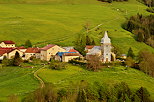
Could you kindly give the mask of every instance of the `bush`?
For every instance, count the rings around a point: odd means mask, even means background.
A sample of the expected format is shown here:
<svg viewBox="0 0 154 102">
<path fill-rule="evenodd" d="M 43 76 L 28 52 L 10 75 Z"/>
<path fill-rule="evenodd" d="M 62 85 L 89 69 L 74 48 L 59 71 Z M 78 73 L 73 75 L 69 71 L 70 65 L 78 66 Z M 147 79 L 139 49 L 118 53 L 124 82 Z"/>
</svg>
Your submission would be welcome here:
<svg viewBox="0 0 154 102">
<path fill-rule="evenodd" d="M 57 70 L 61 70 L 66 68 L 66 63 L 52 60 L 49 66 L 49 69 Z"/>
<path fill-rule="evenodd" d="M 154 13 L 154 7 L 150 8 L 145 9 L 149 12 Z"/>
</svg>

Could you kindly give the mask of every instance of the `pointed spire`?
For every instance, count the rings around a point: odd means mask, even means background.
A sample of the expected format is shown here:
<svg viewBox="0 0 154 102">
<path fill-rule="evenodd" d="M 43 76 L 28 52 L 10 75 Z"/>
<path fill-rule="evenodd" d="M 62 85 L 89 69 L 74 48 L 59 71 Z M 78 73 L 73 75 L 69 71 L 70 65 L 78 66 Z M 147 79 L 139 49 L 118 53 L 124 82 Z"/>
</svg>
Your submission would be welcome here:
<svg viewBox="0 0 154 102">
<path fill-rule="evenodd" d="M 108 38 L 108 34 L 107 31 L 105 31 L 104 38 Z"/>
<path fill-rule="evenodd" d="M 103 38 L 102 37 L 101 44 L 107 43 L 111 43 L 111 41 L 109 37 L 108 36 L 107 32 L 106 30 Z"/>
</svg>

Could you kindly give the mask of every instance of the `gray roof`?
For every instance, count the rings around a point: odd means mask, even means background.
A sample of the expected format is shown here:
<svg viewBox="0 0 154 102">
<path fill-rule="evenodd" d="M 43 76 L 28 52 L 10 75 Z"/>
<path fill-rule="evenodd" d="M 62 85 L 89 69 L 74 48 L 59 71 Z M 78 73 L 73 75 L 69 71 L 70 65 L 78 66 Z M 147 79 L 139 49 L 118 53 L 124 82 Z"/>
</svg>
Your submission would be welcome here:
<svg viewBox="0 0 154 102">
<path fill-rule="evenodd" d="M 101 46 L 94 46 L 89 53 L 86 54 L 89 55 L 95 55 L 100 53 L 101 51 Z"/>
</svg>

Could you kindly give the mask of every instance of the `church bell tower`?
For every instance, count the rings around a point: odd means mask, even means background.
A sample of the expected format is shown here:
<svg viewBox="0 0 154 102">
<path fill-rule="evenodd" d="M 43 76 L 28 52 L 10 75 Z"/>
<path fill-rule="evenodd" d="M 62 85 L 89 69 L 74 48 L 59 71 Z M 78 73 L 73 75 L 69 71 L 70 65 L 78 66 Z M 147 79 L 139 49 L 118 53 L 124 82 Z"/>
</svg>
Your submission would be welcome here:
<svg viewBox="0 0 154 102">
<path fill-rule="evenodd" d="M 101 47 L 102 57 L 102 61 L 105 63 L 111 62 L 111 41 L 109 37 L 108 36 L 107 32 L 106 30 L 104 36 L 101 40 Z"/>
</svg>

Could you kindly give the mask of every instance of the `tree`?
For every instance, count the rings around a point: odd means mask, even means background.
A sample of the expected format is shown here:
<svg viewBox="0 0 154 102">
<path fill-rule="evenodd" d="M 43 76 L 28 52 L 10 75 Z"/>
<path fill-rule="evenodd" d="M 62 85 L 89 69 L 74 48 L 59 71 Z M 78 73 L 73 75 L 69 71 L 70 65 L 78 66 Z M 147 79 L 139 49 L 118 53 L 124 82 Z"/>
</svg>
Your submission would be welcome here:
<svg viewBox="0 0 154 102">
<path fill-rule="evenodd" d="M 5 66 L 11 66 L 12 64 L 12 59 L 7 59 L 5 55 L 2 61 L 2 65 Z"/>
<path fill-rule="evenodd" d="M 25 43 L 25 47 L 28 48 L 28 47 L 32 47 L 32 44 L 30 40 L 27 40 Z"/>
<path fill-rule="evenodd" d="M 49 69 L 57 70 L 61 70 L 66 68 L 66 63 L 53 60 L 52 60 L 50 64 Z"/>
<path fill-rule="evenodd" d="M 139 54 L 139 64 L 140 70 L 144 72 L 149 75 L 154 77 L 154 65 L 153 67 L 154 63 L 154 54 L 146 50 L 147 51 L 141 51 Z"/>
<path fill-rule="evenodd" d="M 138 90 L 137 91 L 136 93 L 137 95 L 142 101 L 143 102 L 151 102 L 149 98 L 150 98 L 150 95 L 146 88 L 142 87 Z"/>
<path fill-rule="evenodd" d="M 87 34 L 86 39 L 86 45 L 91 45 L 91 40 L 89 36 Z"/>
<path fill-rule="evenodd" d="M 16 51 L 15 56 L 13 59 L 13 65 L 15 66 L 19 66 L 22 62 L 22 58 L 21 58 L 19 53 L 17 52 Z"/>
<path fill-rule="evenodd" d="M 128 67 L 134 67 L 135 62 L 131 57 L 127 57 L 126 62 L 125 62 Z"/>
<path fill-rule="evenodd" d="M 19 100 L 17 96 L 15 95 L 11 95 L 10 97 L 9 95 L 7 102 L 19 102 Z"/>
<path fill-rule="evenodd" d="M 101 64 L 100 57 L 97 55 L 89 55 L 87 58 L 87 66 L 86 64 L 87 69 L 94 71 L 96 71 L 101 68 Z"/>
<path fill-rule="evenodd" d="M 139 42 L 143 42 L 144 40 L 144 34 L 142 32 L 138 32 L 137 38 Z"/>
<path fill-rule="evenodd" d="M 129 57 L 134 58 L 135 56 L 131 47 L 130 47 L 128 51 L 127 57 Z"/>
<path fill-rule="evenodd" d="M 80 90 L 78 94 L 77 101 L 75 102 L 87 102 L 87 98 L 86 93 L 84 89 L 83 89 L 81 90 Z"/>
</svg>

